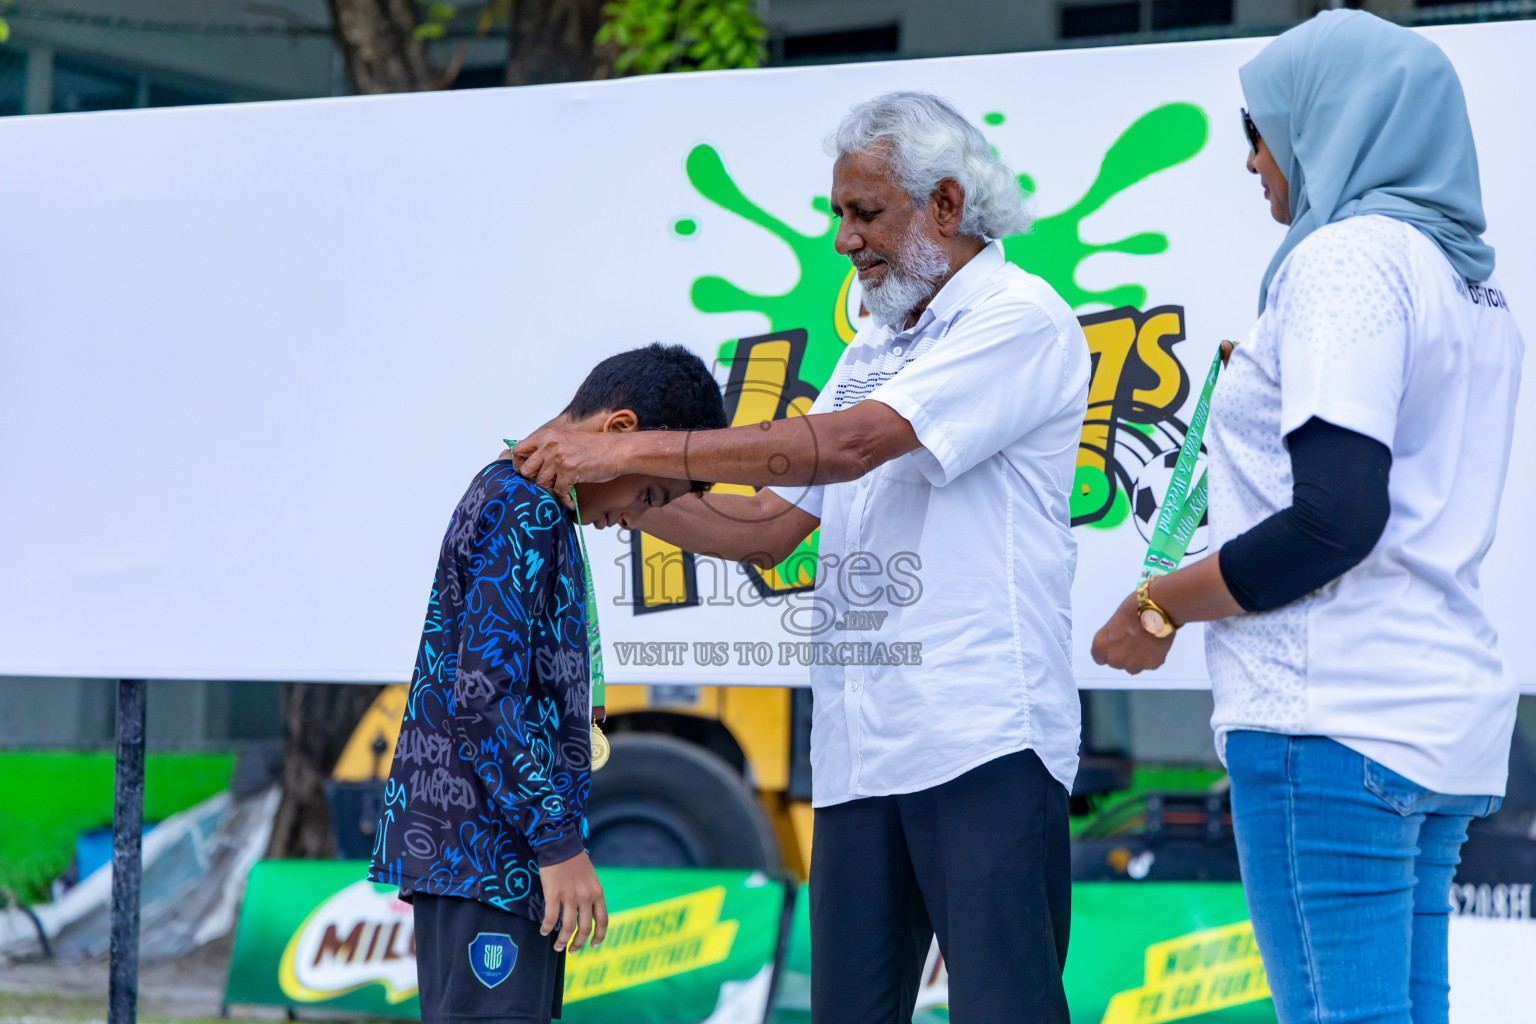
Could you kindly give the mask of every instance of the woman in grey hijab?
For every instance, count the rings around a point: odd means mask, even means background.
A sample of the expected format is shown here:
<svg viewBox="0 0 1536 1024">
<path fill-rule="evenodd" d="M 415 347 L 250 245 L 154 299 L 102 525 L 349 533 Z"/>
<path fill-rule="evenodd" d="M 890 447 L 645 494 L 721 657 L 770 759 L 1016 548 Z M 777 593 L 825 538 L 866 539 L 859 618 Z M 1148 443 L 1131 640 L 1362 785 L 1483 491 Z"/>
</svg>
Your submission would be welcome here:
<svg viewBox="0 0 1536 1024">
<path fill-rule="evenodd" d="M 1258 323 L 1232 352 L 1213 399 L 1206 439 L 1210 455 L 1210 516 L 1217 555 L 1150 581 L 1125 601 L 1094 640 L 1095 659 L 1133 672 L 1160 665 L 1183 622 L 1205 621 L 1217 743 L 1230 775 L 1234 826 L 1248 902 L 1278 1015 L 1283 1022 L 1356 1021 L 1443 1024 L 1448 1018 L 1447 927 L 1450 887 L 1470 820 L 1496 811 L 1504 790 L 1517 695 L 1482 607 L 1478 570 L 1492 540 L 1510 452 L 1523 343 L 1494 272 L 1494 250 L 1480 238 L 1485 227 L 1472 131 L 1459 81 L 1446 56 L 1426 37 L 1358 11 L 1329 11 L 1277 38 L 1241 70 L 1249 170 L 1259 176 L 1275 219 L 1290 227 L 1260 286 Z"/>
</svg>

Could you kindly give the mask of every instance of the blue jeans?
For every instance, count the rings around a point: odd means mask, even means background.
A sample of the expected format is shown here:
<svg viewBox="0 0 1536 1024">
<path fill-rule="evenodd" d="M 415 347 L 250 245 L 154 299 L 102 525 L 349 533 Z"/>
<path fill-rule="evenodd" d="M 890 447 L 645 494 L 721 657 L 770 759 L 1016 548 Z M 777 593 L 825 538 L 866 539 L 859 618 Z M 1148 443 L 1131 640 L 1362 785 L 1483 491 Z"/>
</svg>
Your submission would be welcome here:
<svg viewBox="0 0 1536 1024">
<path fill-rule="evenodd" d="M 1436 794 L 1329 738 L 1235 730 L 1225 739 L 1234 824 L 1245 893 L 1279 1020 L 1284 1024 L 1445 1024 L 1448 1018 L 1447 940 L 1450 888 L 1470 820 L 1497 811 L 1501 798 Z"/>
</svg>

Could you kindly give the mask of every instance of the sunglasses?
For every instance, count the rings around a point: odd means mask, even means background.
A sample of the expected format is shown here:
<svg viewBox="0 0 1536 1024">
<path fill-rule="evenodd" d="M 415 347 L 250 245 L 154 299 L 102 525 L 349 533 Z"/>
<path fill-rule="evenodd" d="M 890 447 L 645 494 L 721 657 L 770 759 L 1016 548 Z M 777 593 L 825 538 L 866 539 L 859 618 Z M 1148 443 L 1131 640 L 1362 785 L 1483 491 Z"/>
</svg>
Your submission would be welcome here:
<svg viewBox="0 0 1536 1024">
<path fill-rule="evenodd" d="M 1241 112 L 1244 133 L 1254 154 L 1257 155 L 1261 137 L 1256 126 L 1245 108 L 1240 108 Z"/>
</svg>

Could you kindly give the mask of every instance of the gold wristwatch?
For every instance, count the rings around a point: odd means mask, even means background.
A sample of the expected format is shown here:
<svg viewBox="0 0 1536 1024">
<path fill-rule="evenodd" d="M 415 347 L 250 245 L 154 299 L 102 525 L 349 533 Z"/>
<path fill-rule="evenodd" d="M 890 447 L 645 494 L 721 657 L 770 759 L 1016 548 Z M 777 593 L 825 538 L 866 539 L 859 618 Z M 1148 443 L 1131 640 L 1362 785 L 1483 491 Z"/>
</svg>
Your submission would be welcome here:
<svg viewBox="0 0 1536 1024">
<path fill-rule="evenodd" d="M 1138 615 L 1143 628 L 1154 637 L 1161 639 L 1173 635 L 1178 627 L 1174 625 L 1169 614 L 1150 597 L 1150 588 L 1151 578 L 1141 582 L 1136 591 Z"/>
</svg>

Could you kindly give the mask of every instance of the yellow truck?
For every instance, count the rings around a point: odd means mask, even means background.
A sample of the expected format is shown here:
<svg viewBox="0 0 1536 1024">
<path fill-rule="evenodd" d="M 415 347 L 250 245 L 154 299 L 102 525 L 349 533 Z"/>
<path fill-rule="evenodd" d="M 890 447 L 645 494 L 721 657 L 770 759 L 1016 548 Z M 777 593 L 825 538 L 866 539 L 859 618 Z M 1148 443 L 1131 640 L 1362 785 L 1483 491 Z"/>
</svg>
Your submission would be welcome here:
<svg viewBox="0 0 1536 1024">
<path fill-rule="evenodd" d="M 810 690 L 770 687 L 608 685 L 606 731 L 614 750 L 607 767 L 594 774 L 588 808 L 591 852 L 598 863 L 629 866 L 752 867 L 806 875 L 811 839 L 809 740 Z M 337 793 L 359 796 L 379 790 L 387 777 L 408 689 L 398 684 L 384 689 L 355 729 L 333 772 L 332 805 L 339 834 L 356 831 L 352 852 L 370 845 L 376 799 L 337 800 Z"/>
</svg>

